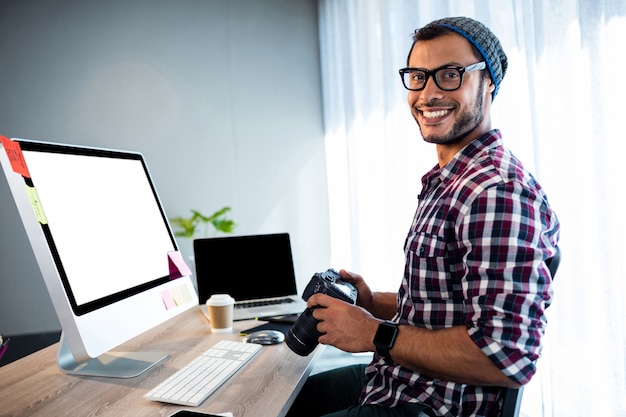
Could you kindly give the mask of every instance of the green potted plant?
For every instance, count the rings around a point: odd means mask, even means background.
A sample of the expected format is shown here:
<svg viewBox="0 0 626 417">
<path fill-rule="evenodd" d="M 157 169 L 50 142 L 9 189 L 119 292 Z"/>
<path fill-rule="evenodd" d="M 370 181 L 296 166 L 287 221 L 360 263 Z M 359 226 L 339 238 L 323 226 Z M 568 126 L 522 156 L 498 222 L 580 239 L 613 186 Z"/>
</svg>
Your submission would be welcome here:
<svg viewBox="0 0 626 417">
<path fill-rule="evenodd" d="M 232 209 L 229 207 L 224 207 L 208 216 L 207 216 L 196 210 L 190 210 L 192 214 L 190 217 L 176 217 L 169 220 L 174 228 L 174 234 L 179 237 L 194 238 L 199 234 L 202 236 L 209 236 L 209 230 L 211 225 L 214 230 L 214 234 L 221 232 L 224 233 L 232 233 L 236 225 L 234 221 L 227 218 L 227 213 Z"/>
</svg>

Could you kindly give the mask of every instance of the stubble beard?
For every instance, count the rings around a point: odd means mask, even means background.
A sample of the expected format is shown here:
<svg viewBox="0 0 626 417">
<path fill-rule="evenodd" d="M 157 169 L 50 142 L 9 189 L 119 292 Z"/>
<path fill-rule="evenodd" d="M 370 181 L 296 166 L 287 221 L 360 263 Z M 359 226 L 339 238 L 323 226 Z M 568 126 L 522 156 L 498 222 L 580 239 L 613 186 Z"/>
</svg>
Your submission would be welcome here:
<svg viewBox="0 0 626 417">
<path fill-rule="evenodd" d="M 431 135 L 425 136 L 421 125 L 417 116 L 414 113 L 414 117 L 418 125 L 424 141 L 429 143 L 451 145 L 462 141 L 469 134 L 481 124 L 484 118 L 484 94 L 484 84 L 480 83 L 477 94 L 475 99 L 474 106 L 468 107 L 467 110 L 460 114 L 455 121 L 451 130 L 446 135 Z"/>
</svg>

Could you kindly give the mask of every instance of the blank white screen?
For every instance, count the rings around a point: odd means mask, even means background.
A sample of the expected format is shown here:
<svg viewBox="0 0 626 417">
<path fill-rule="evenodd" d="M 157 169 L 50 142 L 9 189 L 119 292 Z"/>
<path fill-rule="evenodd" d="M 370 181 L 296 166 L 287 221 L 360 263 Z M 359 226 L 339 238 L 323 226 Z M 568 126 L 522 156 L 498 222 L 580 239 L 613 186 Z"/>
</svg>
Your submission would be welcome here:
<svg viewBox="0 0 626 417">
<path fill-rule="evenodd" d="M 157 279 L 169 275 L 167 252 L 175 249 L 142 164 L 140 160 L 28 151 L 23 151 L 35 187 L 37 191 L 70 286 L 77 304 L 81 305 Z"/>
</svg>

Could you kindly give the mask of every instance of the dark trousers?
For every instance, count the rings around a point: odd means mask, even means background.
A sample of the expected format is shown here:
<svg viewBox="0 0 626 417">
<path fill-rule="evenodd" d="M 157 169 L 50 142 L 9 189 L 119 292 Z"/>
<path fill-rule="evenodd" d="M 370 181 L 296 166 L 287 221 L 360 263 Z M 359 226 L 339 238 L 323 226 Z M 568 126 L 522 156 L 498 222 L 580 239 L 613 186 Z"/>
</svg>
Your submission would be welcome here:
<svg viewBox="0 0 626 417">
<path fill-rule="evenodd" d="M 359 406 L 359 398 L 362 390 L 367 382 L 365 378 L 365 365 L 354 365 L 321 373 L 310 377 L 306 382 L 286 417 L 409 417 L 418 417 L 422 411 L 427 413 L 431 411 L 421 404 L 405 404 L 392 408 L 373 405 Z"/>
</svg>

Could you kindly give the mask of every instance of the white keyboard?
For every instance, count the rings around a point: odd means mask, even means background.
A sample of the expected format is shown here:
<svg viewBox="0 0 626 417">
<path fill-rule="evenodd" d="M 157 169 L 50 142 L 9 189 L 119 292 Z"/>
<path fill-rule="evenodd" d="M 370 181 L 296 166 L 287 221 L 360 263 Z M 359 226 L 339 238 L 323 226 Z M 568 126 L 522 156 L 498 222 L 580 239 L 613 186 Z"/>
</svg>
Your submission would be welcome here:
<svg viewBox="0 0 626 417">
<path fill-rule="evenodd" d="M 217 343 L 143 396 L 150 400 L 190 406 L 198 406 L 257 353 L 261 350 L 263 345 L 223 340 Z"/>
</svg>

